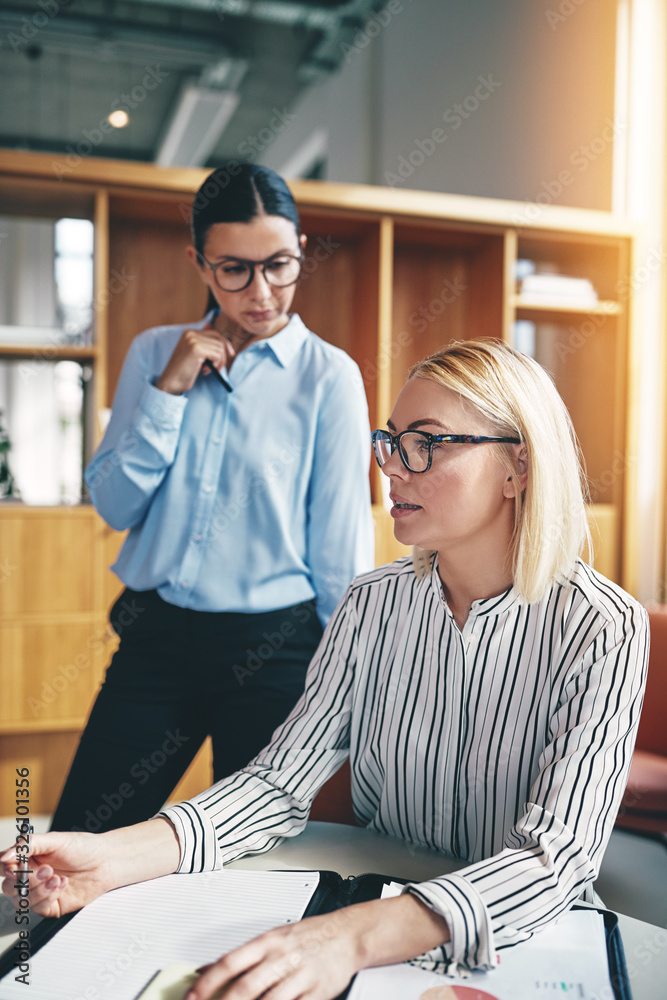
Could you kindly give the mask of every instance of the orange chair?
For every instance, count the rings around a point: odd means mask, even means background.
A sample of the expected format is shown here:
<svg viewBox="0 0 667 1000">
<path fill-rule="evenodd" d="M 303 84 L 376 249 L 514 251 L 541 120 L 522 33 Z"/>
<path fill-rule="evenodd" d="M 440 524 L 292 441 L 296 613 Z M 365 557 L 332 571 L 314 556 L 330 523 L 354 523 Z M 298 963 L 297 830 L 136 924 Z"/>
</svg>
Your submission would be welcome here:
<svg viewBox="0 0 667 1000">
<path fill-rule="evenodd" d="M 667 842 L 667 604 L 649 609 L 649 616 L 651 640 L 646 692 L 628 782 L 616 822 L 618 827 L 660 837 Z"/>
<path fill-rule="evenodd" d="M 320 789 L 312 804 L 309 819 L 314 820 L 353 825 L 358 825 L 352 809 L 350 764 L 348 759 L 343 765 Z"/>
</svg>

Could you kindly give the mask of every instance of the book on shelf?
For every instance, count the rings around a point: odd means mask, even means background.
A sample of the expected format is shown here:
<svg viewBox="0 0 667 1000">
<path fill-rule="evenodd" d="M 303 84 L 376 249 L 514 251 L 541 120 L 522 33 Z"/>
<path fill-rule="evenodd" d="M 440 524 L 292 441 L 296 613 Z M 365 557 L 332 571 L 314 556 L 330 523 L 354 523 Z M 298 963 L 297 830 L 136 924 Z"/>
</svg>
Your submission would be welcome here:
<svg viewBox="0 0 667 1000">
<path fill-rule="evenodd" d="M 595 307 L 599 301 L 597 293 L 591 281 L 585 278 L 573 277 L 555 273 L 533 273 L 527 275 L 520 280 L 518 287 L 522 304 L 529 305 L 562 307 L 563 306 L 577 307 L 582 309 Z"/>
</svg>

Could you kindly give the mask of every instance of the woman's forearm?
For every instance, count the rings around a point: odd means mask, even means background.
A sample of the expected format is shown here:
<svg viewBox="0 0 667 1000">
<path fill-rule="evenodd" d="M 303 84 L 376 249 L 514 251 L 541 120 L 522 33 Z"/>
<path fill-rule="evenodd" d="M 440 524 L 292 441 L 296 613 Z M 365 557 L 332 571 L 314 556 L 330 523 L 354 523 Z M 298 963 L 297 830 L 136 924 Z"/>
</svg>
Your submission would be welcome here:
<svg viewBox="0 0 667 1000">
<path fill-rule="evenodd" d="M 359 968 L 399 963 L 416 957 L 447 942 L 450 938 L 448 926 L 444 919 L 412 895 L 406 893 L 399 897 L 374 901 L 347 908 L 352 920 L 359 919 L 360 927 L 357 935 Z"/>
<path fill-rule="evenodd" d="M 174 827 L 170 821 L 165 818 L 159 817 L 133 826 L 110 831 L 99 835 L 104 840 L 108 885 L 107 890 L 173 873 L 178 869 L 180 858 L 180 846 Z"/>
</svg>

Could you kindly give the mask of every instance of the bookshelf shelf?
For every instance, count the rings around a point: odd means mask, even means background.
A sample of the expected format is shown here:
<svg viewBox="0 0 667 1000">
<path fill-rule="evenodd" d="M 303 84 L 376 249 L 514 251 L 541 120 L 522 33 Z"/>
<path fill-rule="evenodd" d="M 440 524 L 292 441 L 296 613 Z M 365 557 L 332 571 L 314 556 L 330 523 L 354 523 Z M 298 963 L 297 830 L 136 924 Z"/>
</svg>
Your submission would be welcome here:
<svg viewBox="0 0 667 1000">
<path fill-rule="evenodd" d="M 383 426 L 410 365 L 454 339 L 489 336 L 513 343 L 517 319 L 535 323 L 535 356 L 552 374 L 573 418 L 592 485 L 596 566 L 631 592 L 635 592 L 637 503 L 633 452 L 637 403 L 630 289 L 627 294 L 633 237 L 632 227 L 608 214 L 543 206 L 536 224 L 515 222 L 526 217 L 522 203 L 300 180 L 291 184 L 308 238 L 306 278 L 298 288 L 294 306 L 311 329 L 349 353 L 359 364 L 366 388 L 372 426 Z M 0 506 L 0 572 L 10 573 L 0 610 L 0 680 L 8 696 L 0 726 L 3 766 L 10 771 L 21 753 L 48 757 L 51 779 L 35 792 L 34 810 L 46 813 L 53 808 L 75 747 L 78 729 L 86 716 L 113 646 L 107 643 L 91 652 L 88 644 L 106 628 L 106 614 L 121 585 L 108 569 L 123 538 L 105 525 L 90 506 L 33 509 L 10 502 Z M 0 151 L 0 213 L 47 218 L 69 215 L 93 220 L 95 232 L 95 346 L 0 344 L 0 360 L 77 360 L 92 368 L 87 413 L 90 448 L 99 436 L 99 413 L 110 406 L 123 360 L 134 336 L 147 327 L 201 318 L 206 302 L 202 283 L 183 263 L 188 238 L 187 209 L 207 172 L 87 158 L 60 183 L 54 182 L 49 156 Z M 590 281 L 602 299 L 592 307 L 532 301 L 516 293 L 515 270 L 519 259 Z M 377 560 L 384 563 L 406 551 L 394 541 L 391 519 L 383 507 L 380 471 L 370 462 Z M 26 700 L 48 690 L 80 654 L 89 663 L 51 703 L 32 716 Z M 199 758 L 178 794 L 189 795 L 209 781 L 206 760 Z M 109 294 L 114 273 L 133 277 Z M 0 813 L 12 807 L 0 800 Z M 14 787 L 7 776 L 0 787 Z"/>
</svg>

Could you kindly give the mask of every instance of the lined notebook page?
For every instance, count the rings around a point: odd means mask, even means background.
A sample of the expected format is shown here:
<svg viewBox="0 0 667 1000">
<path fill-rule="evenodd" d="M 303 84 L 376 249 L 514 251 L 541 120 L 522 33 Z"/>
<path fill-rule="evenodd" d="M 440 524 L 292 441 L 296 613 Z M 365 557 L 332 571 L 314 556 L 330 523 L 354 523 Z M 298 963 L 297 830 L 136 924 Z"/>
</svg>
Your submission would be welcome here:
<svg viewBox="0 0 667 1000">
<path fill-rule="evenodd" d="M 597 1000 L 611 1000 L 613 996 L 608 967 L 603 916 L 593 910 L 577 910 L 566 913 L 559 921 L 520 945 L 500 951 L 500 963 L 496 971 L 471 973 L 467 978 L 449 977 L 425 971 L 406 964 L 365 970 L 358 974 L 348 1000 L 479 1000 Z"/>
<path fill-rule="evenodd" d="M 14 981 L 14 971 L 2 980 L 0 990 L 3 1000 L 134 1000 L 157 971 L 174 962 L 183 962 L 197 966 L 211 961 L 269 929 L 301 918 L 318 884 L 318 872 L 277 872 L 226 870 L 198 874 L 172 875 L 112 891 L 82 910 L 31 959 L 29 988 Z"/>
</svg>

